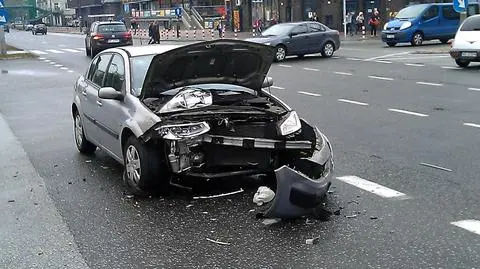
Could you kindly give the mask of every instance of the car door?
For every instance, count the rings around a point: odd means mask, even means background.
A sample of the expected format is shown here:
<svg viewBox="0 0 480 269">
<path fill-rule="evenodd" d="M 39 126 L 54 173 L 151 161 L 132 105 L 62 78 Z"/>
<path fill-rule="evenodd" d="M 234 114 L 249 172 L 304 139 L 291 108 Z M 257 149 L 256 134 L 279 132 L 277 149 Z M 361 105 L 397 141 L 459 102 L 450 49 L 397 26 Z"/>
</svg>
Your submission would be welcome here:
<svg viewBox="0 0 480 269">
<path fill-rule="evenodd" d="M 98 119 L 97 121 L 98 113 L 98 90 L 103 86 L 103 82 L 106 74 L 109 63 L 112 57 L 112 53 L 104 53 L 96 57 L 97 60 L 96 67 L 93 72 L 91 78 L 87 82 L 86 94 L 88 106 L 89 115 L 87 119 L 91 121 L 95 125 L 89 135 L 91 137 L 96 141 L 102 146 L 103 146 L 101 137 L 103 133 L 102 126 L 98 124 Z"/>
<path fill-rule="evenodd" d="M 421 20 L 421 24 L 420 31 L 421 29 L 424 35 L 424 39 L 427 40 L 437 38 L 441 32 L 441 30 L 439 26 L 439 6 L 435 5 L 431 5 L 423 14 Z"/>
<path fill-rule="evenodd" d="M 85 134 L 90 141 L 94 143 L 98 142 L 94 137 L 95 130 L 96 128 L 94 122 L 94 111 L 96 110 L 95 89 L 91 85 L 93 76 L 96 71 L 98 64 L 99 58 L 97 57 L 91 61 L 91 63 L 84 77 L 81 77 L 77 82 L 77 86 L 76 90 L 79 97 L 81 105 L 80 110 L 83 126 Z"/>
<path fill-rule="evenodd" d="M 309 43 L 310 53 L 317 53 L 321 52 L 324 43 L 326 39 L 326 29 L 320 23 L 310 22 L 312 23 L 308 23 L 309 29 L 309 35 L 312 37 L 309 39 Z"/>
<path fill-rule="evenodd" d="M 289 47 L 287 47 L 288 54 L 291 55 L 297 55 L 304 54 L 308 53 L 309 49 L 309 43 L 310 37 L 308 31 L 307 25 L 306 24 L 302 24 L 293 28 L 291 32 L 290 33 L 290 39 L 288 43 Z"/>
<path fill-rule="evenodd" d="M 441 23 L 440 23 L 445 30 L 441 35 L 440 37 L 445 39 L 449 39 L 454 37 L 458 29 L 460 22 L 460 14 L 454 10 L 453 5 L 446 5 L 441 7 L 442 12 L 442 16 Z"/>
<path fill-rule="evenodd" d="M 122 158 L 122 152 L 120 140 L 120 134 L 122 129 L 122 125 L 128 118 L 128 111 L 123 100 L 118 100 L 102 99 L 97 96 L 97 112 L 96 116 L 97 123 L 102 131 L 100 135 L 100 143 L 109 151 L 119 158 Z M 111 87 L 125 96 L 127 87 L 126 70 L 130 70 L 125 65 L 126 62 L 120 54 L 114 53 L 106 74 L 103 87 Z"/>
<path fill-rule="evenodd" d="M 95 25 L 97 24 L 93 23 L 87 31 L 86 37 L 85 39 L 86 45 L 86 49 L 90 49 L 91 45 L 91 33 L 93 33 L 95 29 Z"/>
</svg>

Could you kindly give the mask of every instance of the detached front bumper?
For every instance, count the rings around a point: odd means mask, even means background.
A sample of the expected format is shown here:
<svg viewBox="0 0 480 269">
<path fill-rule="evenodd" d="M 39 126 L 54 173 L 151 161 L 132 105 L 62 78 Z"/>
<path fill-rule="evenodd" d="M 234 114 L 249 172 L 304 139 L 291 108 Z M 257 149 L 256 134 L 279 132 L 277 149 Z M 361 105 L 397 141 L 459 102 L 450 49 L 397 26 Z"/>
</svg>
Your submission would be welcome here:
<svg viewBox="0 0 480 269">
<path fill-rule="evenodd" d="M 333 151 L 332 146 L 327 137 L 316 128 L 314 128 L 317 139 L 317 143 L 315 151 L 312 157 L 299 159 L 289 166 L 283 166 L 276 170 L 275 173 L 277 184 L 276 194 L 271 206 L 263 215 L 266 217 L 284 218 L 282 219 L 294 218 L 311 213 L 313 209 L 317 207 L 325 196 L 331 184 L 331 179 L 334 168 Z"/>
</svg>

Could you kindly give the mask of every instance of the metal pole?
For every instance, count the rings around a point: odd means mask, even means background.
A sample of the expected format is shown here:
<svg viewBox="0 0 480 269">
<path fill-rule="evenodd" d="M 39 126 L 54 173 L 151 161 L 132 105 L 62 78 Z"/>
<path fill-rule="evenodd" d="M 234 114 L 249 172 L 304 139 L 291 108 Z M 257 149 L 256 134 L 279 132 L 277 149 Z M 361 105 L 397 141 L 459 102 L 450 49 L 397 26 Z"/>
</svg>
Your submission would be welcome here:
<svg viewBox="0 0 480 269">
<path fill-rule="evenodd" d="M 347 35 L 347 29 L 346 14 L 346 0 L 343 0 L 343 18 L 344 26 L 343 24 L 344 32 L 344 36 L 346 39 Z"/>
<path fill-rule="evenodd" d="M 5 36 L 4 27 L 3 25 L 0 25 L 0 53 L 1 55 L 5 55 L 7 54 L 6 47 L 6 40 Z"/>
</svg>

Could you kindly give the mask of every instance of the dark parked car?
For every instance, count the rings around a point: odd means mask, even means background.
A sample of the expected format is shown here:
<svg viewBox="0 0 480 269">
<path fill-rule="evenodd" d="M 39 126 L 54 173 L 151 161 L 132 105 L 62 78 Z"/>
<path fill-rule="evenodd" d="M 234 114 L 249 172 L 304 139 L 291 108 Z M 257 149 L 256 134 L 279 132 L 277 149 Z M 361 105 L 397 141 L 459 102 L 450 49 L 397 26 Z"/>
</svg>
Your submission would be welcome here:
<svg viewBox="0 0 480 269">
<path fill-rule="evenodd" d="M 85 45 L 86 55 L 93 58 L 96 54 L 105 49 L 117 47 L 122 46 L 133 45 L 132 35 L 127 29 L 123 22 L 94 22 L 91 26 L 87 33 L 85 40 Z"/>
<path fill-rule="evenodd" d="M 39 34 L 40 33 L 44 35 L 48 34 L 47 33 L 47 26 L 44 24 L 37 24 L 33 26 L 32 30 L 32 34 L 35 35 Z"/>
<path fill-rule="evenodd" d="M 216 40 L 183 46 L 161 45 L 113 48 L 99 53 L 92 61 L 87 71 L 76 81 L 72 107 L 75 143 L 79 151 L 86 154 L 93 154 L 98 147 L 124 165 L 124 180 L 133 193 L 143 195 L 155 189 L 165 191 L 171 183 L 183 179 L 201 179 L 228 178 L 235 181 L 239 176 L 265 175 L 269 178 L 268 182 L 276 182 L 276 196 L 267 215 L 283 218 L 295 217 L 320 204 L 328 189 L 334 168 L 332 146 L 326 136 L 316 127 L 301 119 L 293 109 L 269 92 L 269 87 L 273 85 L 273 79 L 266 77 L 276 52 L 274 47 L 238 40 Z"/>
<path fill-rule="evenodd" d="M 323 57 L 331 57 L 340 46 L 340 41 L 339 32 L 331 29 L 321 23 L 309 21 L 307 22 L 283 23 L 274 25 L 265 30 L 258 36 L 246 40 L 248 41 L 270 45 L 276 47 L 275 61 L 283 61 L 287 55 L 295 55 L 302 57 L 307 54 L 321 53 Z"/>
</svg>

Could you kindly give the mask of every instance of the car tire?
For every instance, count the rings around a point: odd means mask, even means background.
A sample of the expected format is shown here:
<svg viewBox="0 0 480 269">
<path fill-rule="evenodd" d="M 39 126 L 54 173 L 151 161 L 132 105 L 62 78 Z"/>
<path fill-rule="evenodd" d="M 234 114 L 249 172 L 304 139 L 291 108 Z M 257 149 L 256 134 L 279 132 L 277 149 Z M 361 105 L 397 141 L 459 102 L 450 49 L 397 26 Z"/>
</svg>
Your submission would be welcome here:
<svg viewBox="0 0 480 269">
<path fill-rule="evenodd" d="M 276 62 L 280 62 L 285 60 L 287 54 L 287 50 L 285 46 L 283 45 L 279 45 L 276 47 L 275 60 Z"/>
<path fill-rule="evenodd" d="M 440 39 L 440 42 L 443 44 L 447 44 L 450 39 Z"/>
<path fill-rule="evenodd" d="M 395 42 L 387 42 L 387 45 L 390 47 L 395 47 L 397 43 Z"/>
<path fill-rule="evenodd" d="M 424 38 L 423 34 L 420 32 L 415 32 L 412 38 L 411 44 L 413 45 L 411 46 L 421 46 L 423 44 Z"/>
<path fill-rule="evenodd" d="M 468 67 L 468 66 L 470 63 L 470 61 L 461 60 L 457 59 L 456 61 L 455 59 L 456 64 L 460 67 L 464 68 Z"/>
<path fill-rule="evenodd" d="M 154 148 L 141 142 L 133 136 L 130 136 L 125 143 L 123 148 L 124 160 L 124 167 L 123 178 L 129 192 L 137 196 L 146 196 L 155 193 L 167 194 L 169 187 L 169 172 L 168 168 L 162 160 L 158 151 Z"/>
<path fill-rule="evenodd" d="M 94 144 L 87 140 L 83 127 L 83 126 L 79 112 L 75 112 L 74 115 L 74 137 L 77 148 L 82 154 L 93 154 L 97 148 Z"/>
<path fill-rule="evenodd" d="M 335 51 L 335 47 L 333 43 L 329 41 L 325 43 L 322 48 L 321 53 L 322 56 L 328 58 L 332 57 Z"/>
</svg>

